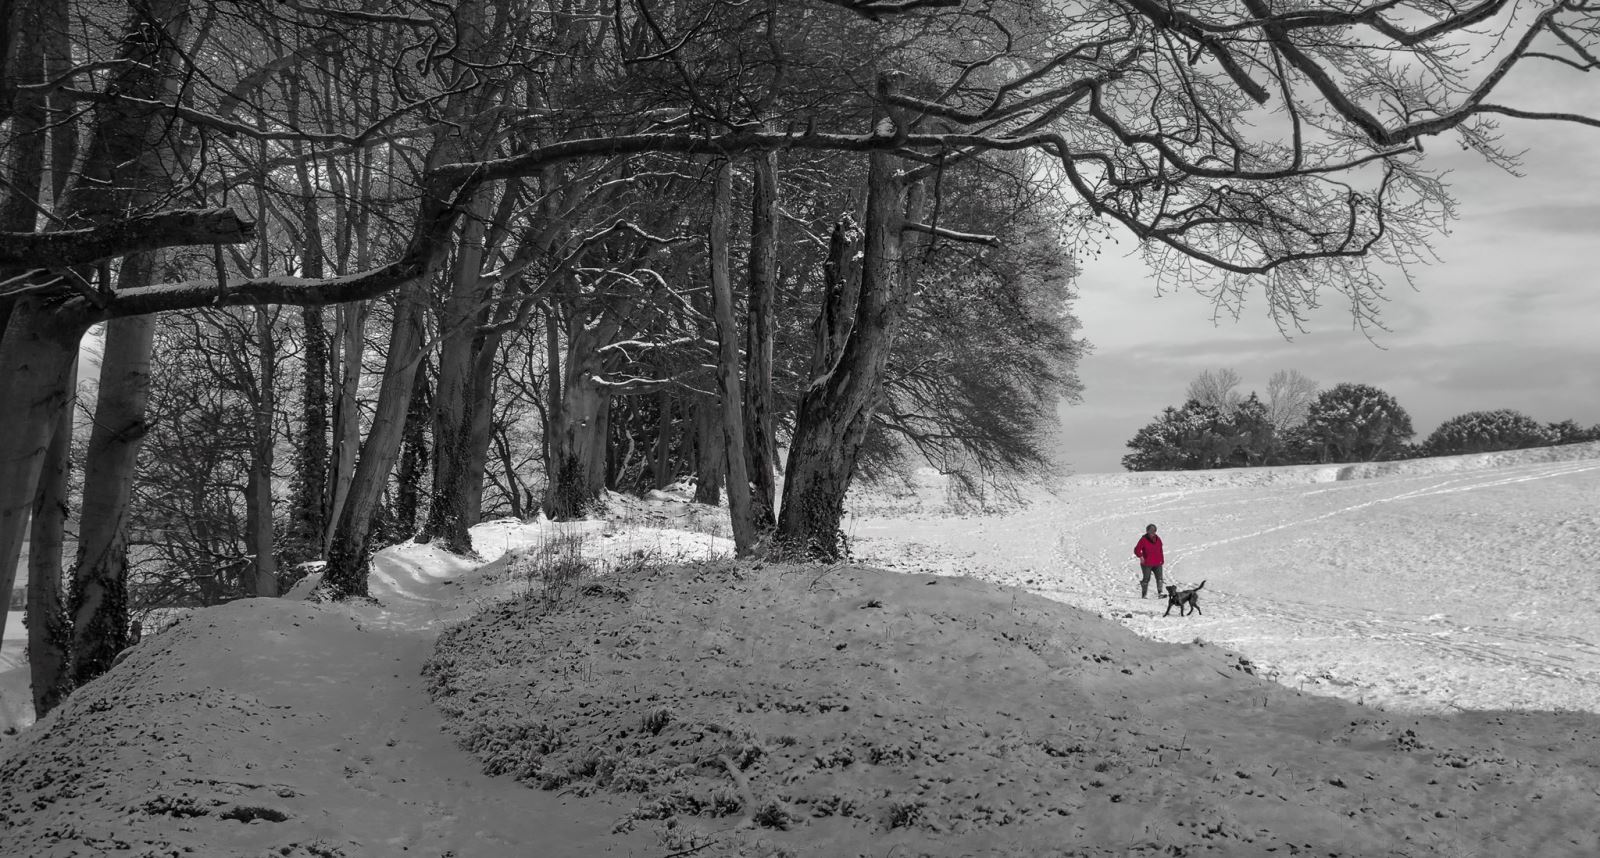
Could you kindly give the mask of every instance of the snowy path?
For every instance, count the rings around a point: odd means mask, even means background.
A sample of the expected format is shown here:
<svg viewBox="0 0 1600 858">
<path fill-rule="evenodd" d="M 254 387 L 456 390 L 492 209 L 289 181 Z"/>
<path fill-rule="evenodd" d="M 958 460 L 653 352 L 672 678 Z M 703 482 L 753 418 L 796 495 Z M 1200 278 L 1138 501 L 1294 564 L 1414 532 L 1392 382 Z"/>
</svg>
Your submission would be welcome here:
<svg viewBox="0 0 1600 858">
<path fill-rule="evenodd" d="M 445 730 L 420 673 L 442 620 L 463 616 L 473 607 L 456 596 L 476 574 L 471 565 L 426 547 L 407 545 L 378 555 L 371 588 L 382 605 L 318 605 L 290 600 L 243 600 L 195 614 L 141 644 L 122 668 L 75 693 L 66 706 L 20 736 L 6 750 L 0 797 L 0 855 L 36 858 L 110 853 L 212 855 L 371 858 L 405 854 L 482 858 L 511 856 L 659 855 L 652 837 L 608 833 L 625 810 L 604 798 L 581 799 L 528 788 L 507 777 L 487 777 Z"/>
<path fill-rule="evenodd" d="M 1404 709 L 1552 708 L 1600 711 L 1600 633 L 1594 625 L 1594 571 L 1600 564 L 1600 459 L 1588 458 L 1466 470 L 1454 459 L 1410 461 L 1395 475 L 1331 482 L 1314 468 L 1277 475 L 1237 471 L 1166 475 L 1129 475 L 1071 478 L 1059 494 L 1015 514 L 993 518 L 865 519 L 857 524 L 857 550 L 862 559 L 894 568 L 955 571 L 1023 586 L 1055 599 L 1117 618 L 1142 634 L 1168 641 L 1207 640 L 1241 652 L 1291 686 Z M 1168 582 L 1193 585 L 1205 580 L 1203 617 L 1162 617 L 1165 602 L 1140 601 L 1131 547 L 1147 522 L 1157 522 L 1168 547 Z"/>
</svg>

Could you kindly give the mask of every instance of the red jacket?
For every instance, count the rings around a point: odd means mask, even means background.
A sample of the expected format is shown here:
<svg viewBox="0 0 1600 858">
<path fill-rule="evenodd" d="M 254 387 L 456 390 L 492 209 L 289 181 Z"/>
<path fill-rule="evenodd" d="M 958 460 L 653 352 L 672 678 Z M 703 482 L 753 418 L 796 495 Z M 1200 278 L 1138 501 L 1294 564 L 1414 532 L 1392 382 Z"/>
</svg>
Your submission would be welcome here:
<svg viewBox="0 0 1600 858">
<path fill-rule="evenodd" d="M 1134 555 L 1139 558 L 1143 565 L 1152 566 L 1158 566 L 1163 565 L 1164 561 L 1163 547 L 1160 537 L 1156 535 L 1146 534 L 1140 538 L 1134 549 Z"/>
</svg>

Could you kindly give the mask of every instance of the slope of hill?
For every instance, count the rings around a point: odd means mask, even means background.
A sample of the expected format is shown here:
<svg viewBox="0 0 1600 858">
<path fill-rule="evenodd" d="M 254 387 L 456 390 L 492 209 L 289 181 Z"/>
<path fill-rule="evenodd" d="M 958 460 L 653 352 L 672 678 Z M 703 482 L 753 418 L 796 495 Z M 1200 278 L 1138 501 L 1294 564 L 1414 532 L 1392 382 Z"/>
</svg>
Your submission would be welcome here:
<svg viewBox="0 0 1600 858">
<path fill-rule="evenodd" d="M 1026 589 L 1118 620 L 1143 635 L 1179 643 L 1199 638 L 1240 652 L 1287 685 L 1410 711 L 1502 708 L 1600 710 L 1600 631 L 1589 611 L 1595 569 L 1600 567 L 1600 444 L 1589 444 L 1368 465 L 1080 476 L 1068 478 L 1056 493 L 1003 516 L 934 516 L 920 500 L 913 515 L 898 515 L 883 502 L 853 525 L 858 560 L 887 568 L 965 574 Z M 1191 586 L 1205 580 L 1204 615 L 1176 622 L 1161 615 L 1165 605 L 1140 600 L 1133 546 L 1147 523 L 1156 523 L 1167 547 L 1168 581 Z"/>
</svg>

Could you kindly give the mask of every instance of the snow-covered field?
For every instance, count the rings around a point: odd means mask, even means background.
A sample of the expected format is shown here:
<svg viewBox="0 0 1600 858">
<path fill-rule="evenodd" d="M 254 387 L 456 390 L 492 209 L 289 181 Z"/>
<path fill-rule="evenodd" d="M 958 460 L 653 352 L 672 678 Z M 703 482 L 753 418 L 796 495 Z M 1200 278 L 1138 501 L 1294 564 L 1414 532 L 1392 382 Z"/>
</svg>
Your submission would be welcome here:
<svg viewBox="0 0 1600 858">
<path fill-rule="evenodd" d="M 627 523 L 487 523 L 472 532 L 484 564 L 409 544 L 376 557 L 370 605 L 251 599 L 195 613 L 141 643 L 125 662 L 40 723 L 0 741 L 0 856 L 423 856 L 736 855 L 1092 855 L 1591 856 L 1600 852 L 1593 816 L 1600 796 L 1600 674 L 1590 581 L 1600 557 L 1600 444 L 1379 466 L 1078 477 L 1006 515 L 949 515 L 935 485 L 912 497 L 862 496 L 850 525 L 859 559 L 909 574 L 845 567 L 740 566 L 721 560 L 727 541 L 677 527 L 701 515 L 676 503 L 629 504 Z M 1163 603 L 1139 600 L 1131 546 L 1147 521 L 1161 525 L 1174 582 L 1205 585 L 1201 616 L 1162 617 Z M 538 570 L 575 551 L 605 582 L 552 602 Z M 25 710 L 25 667 L 0 677 L 4 711 Z M 11 639 L 0 656 L 20 664 L 20 641 Z"/>
<path fill-rule="evenodd" d="M 1600 711 L 1600 446 L 1593 444 L 1367 465 L 1070 477 L 1055 494 L 1007 516 L 958 516 L 874 514 L 857 519 L 853 529 L 857 559 L 886 568 L 972 575 L 1029 590 L 1118 620 L 1142 635 L 1176 643 L 1202 639 L 1243 653 L 1286 685 L 1404 710 L 1519 708 Z M 1204 584 L 1202 617 L 1163 617 L 1165 602 L 1140 601 L 1133 547 L 1147 523 L 1157 523 L 1166 547 L 1168 583 Z"/>
</svg>

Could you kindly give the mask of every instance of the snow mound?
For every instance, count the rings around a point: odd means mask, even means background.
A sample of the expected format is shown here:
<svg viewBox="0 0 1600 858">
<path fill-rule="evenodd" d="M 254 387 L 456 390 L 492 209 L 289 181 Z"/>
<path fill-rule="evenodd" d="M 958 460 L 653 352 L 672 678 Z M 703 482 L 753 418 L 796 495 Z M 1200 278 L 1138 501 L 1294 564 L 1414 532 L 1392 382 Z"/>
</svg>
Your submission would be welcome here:
<svg viewBox="0 0 1600 858">
<path fill-rule="evenodd" d="M 555 601 L 538 593 L 499 606 L 443 634 L 426 671 L 451 729 L 489 772 L 567 795 L 616 794 L 632 804 L 613 830 L 657 833 L 665 850 L 703 855 L 1181 855 L 1379 854 L 1400 843 L 1409 855 L 1524 854 L 1531 837 L 1540 856 L 1591 855 L 1600 843 L 1589 822 L 1600 770 L 1562 768 L 1564 741 L 1600 727 L 1594 715 L 1514 715 L 1406 718 L 1289 690 L 1254 676 L 1252 663 L 1216 648 L 1160 644 L 1056 602 L 978 581 L 843 567 L 748 566 L 729 563 L 654 569 L 600 579 Z"/>
</svg>

